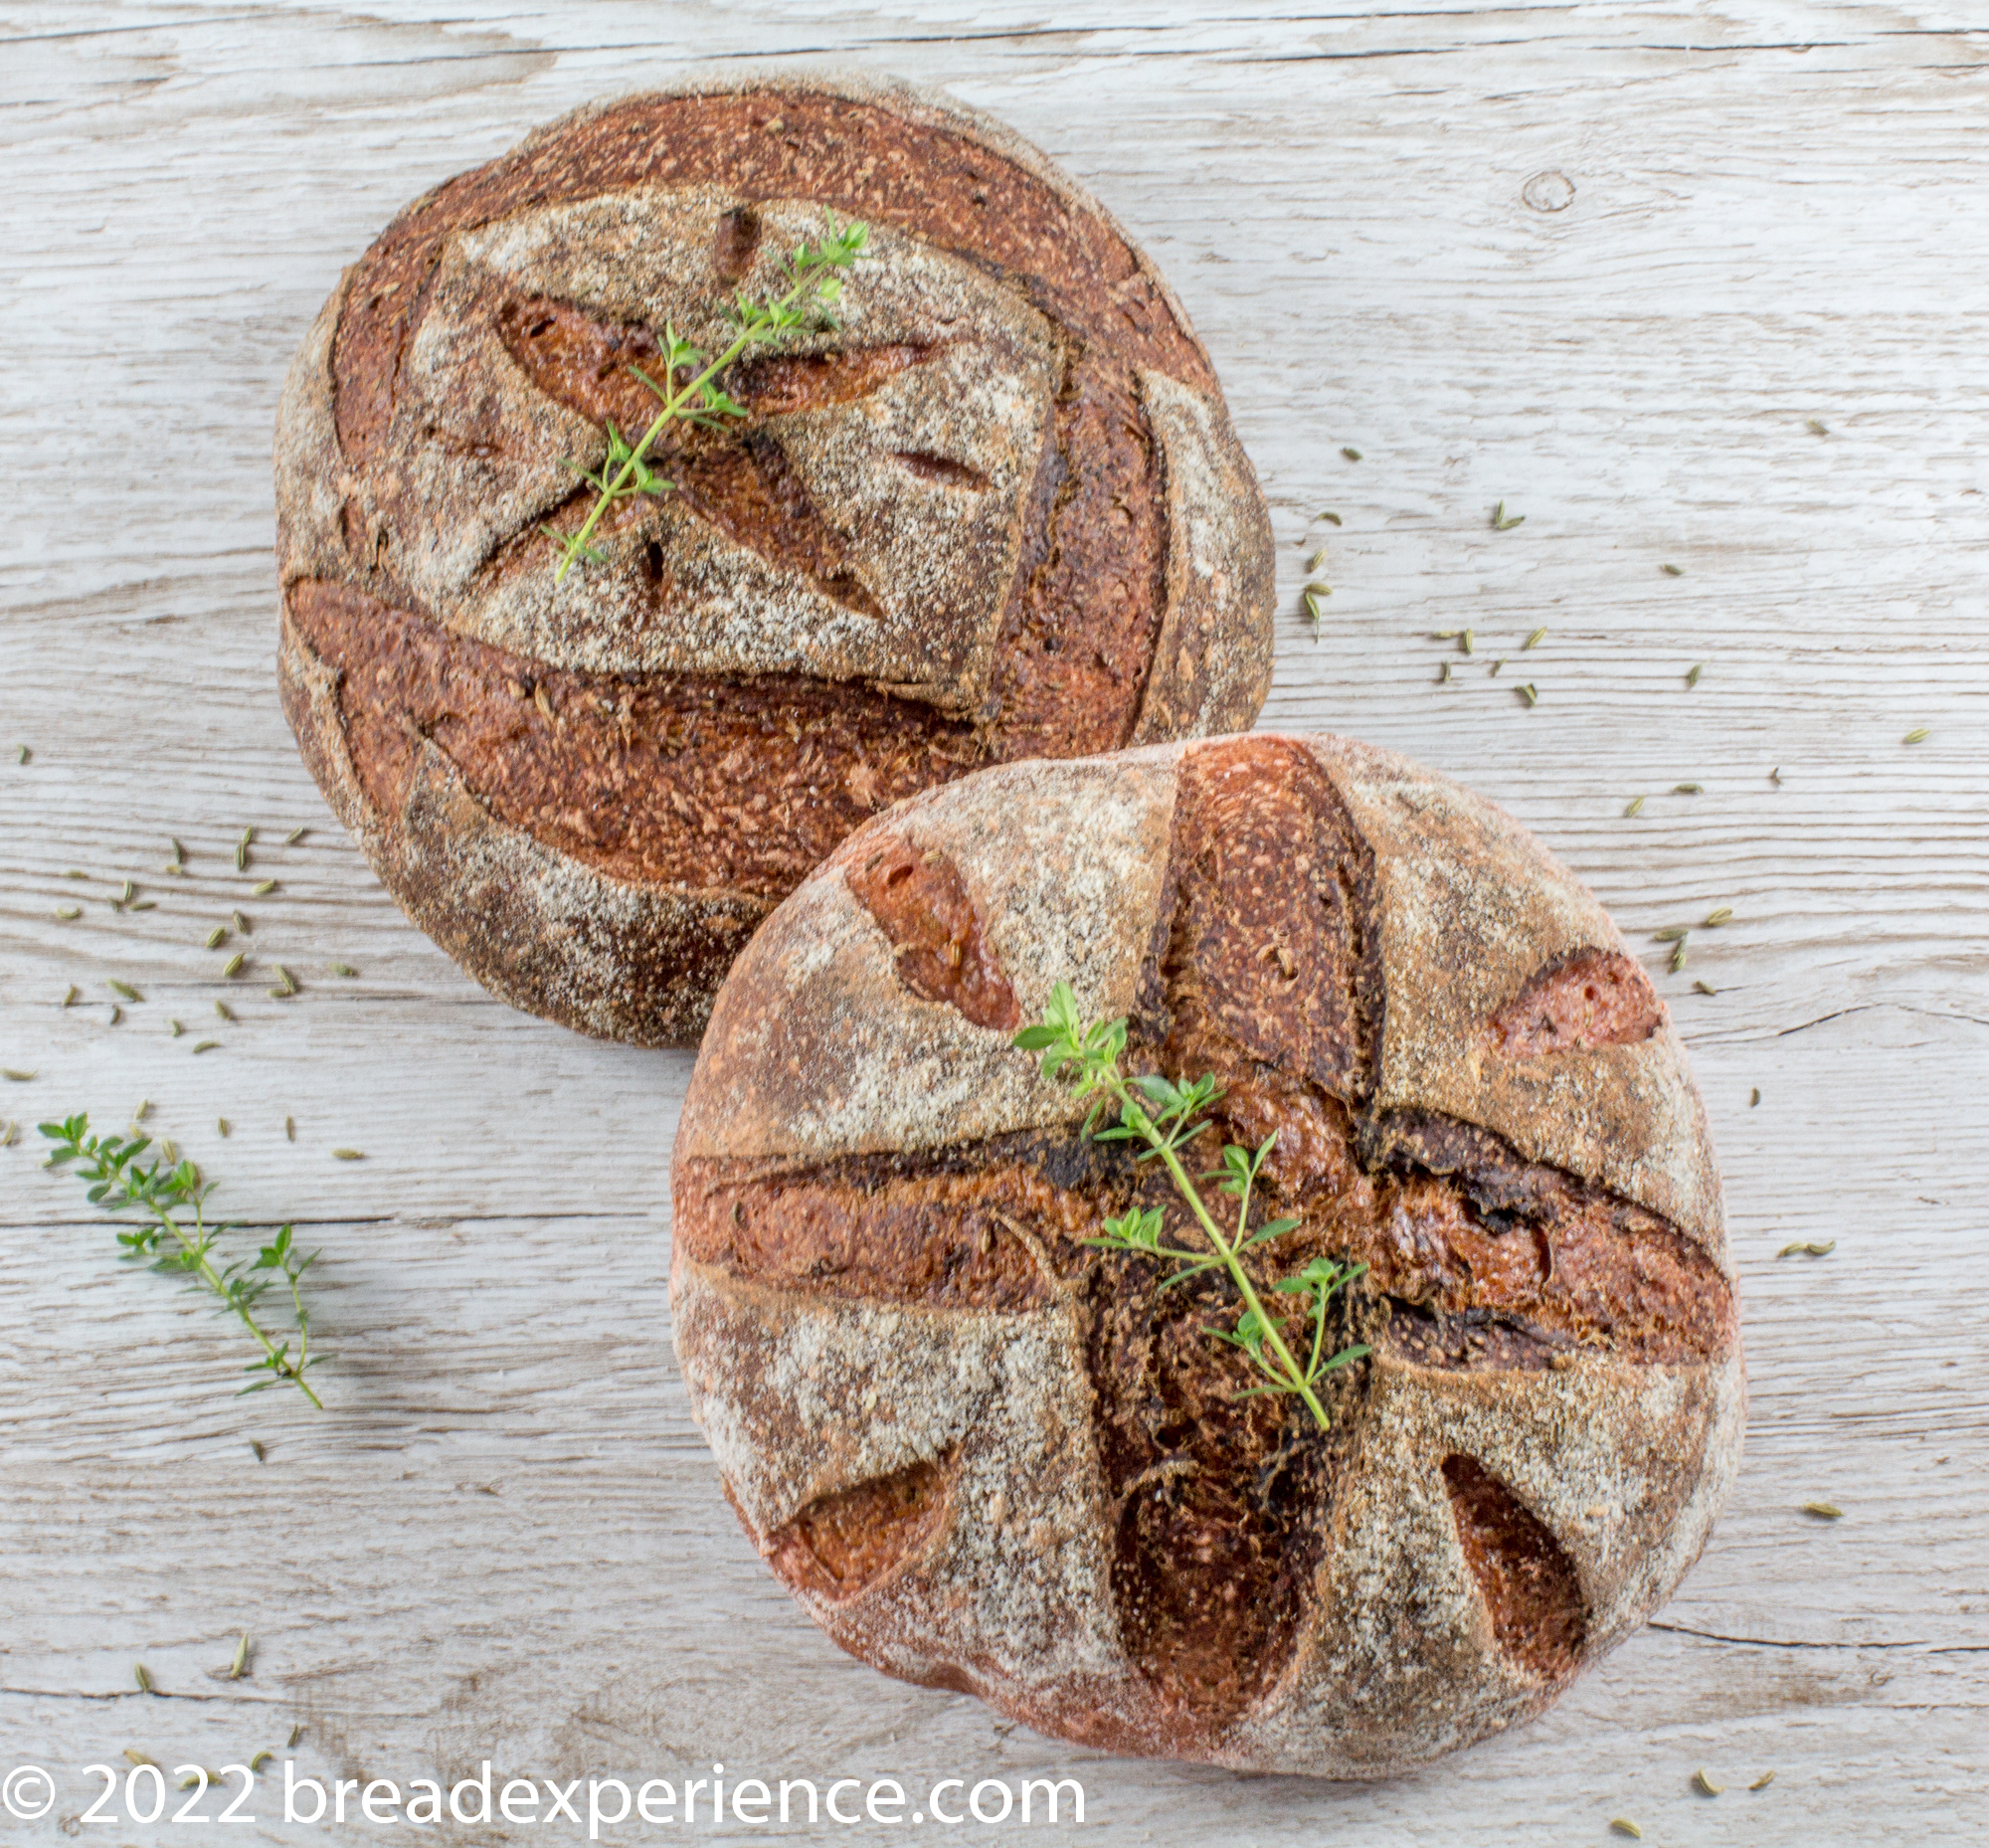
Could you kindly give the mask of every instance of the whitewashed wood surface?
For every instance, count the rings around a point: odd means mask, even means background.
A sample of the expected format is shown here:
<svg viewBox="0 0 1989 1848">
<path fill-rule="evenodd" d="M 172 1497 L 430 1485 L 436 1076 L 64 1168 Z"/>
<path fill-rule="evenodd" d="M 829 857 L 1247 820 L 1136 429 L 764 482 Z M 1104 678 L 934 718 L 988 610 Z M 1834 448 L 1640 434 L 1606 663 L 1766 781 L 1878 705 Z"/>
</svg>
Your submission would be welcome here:
<svg viewBox="0 0 1989 1848">
<path fill-rule="evenodd" d="M 85 1764 L 136 1747 L 167 1764 L 240 1758 L 303 1726 L 298 1766 L 319 1776 L 698 1774 L 989 1776 L 1058 1766 L 1086 1784 L 1084 1840 L 1157 1844 L 1602 1842 L 1622 1815 L 1654 1843 L 1965 1842 L 1989 1829 L 1989 1291 L 1983 1258 L 1989 1156 L 1989 15 L 1979 3 L 1234 7 L 773 0 L 255 6 L 0 3 L 0 1115 L 25 1127 L 0 1164 L 0 1755 L 58 1771 L 63 1801 L 5 1842 L 376 1841 L 376 1829 L 241 1828 L 80 1826 Z M 490 1001 L 399 916 L 319 802 L 276 707 L 269 441 L 280 372 L 339 271 L 404 201 L 575 103 L 734 59 L 858 67 L 942 86 L 1005 118 L 1090 184 L 1166 267 L 1213 356 L 1274 507 L 1286 604 L 1267 725 L 1341 729 L 1417 755 L 1508 805 L 1592 883 L 1633 935 L 1732 906 L 1679 976 L 1648 960 L 1691 1045 L 1724 1163 L 1753 1388 L 1747 1462 L 1711 1549 L 1672 1604 L 1538 1723 L 1390 1786 L 1351 1788 L 1113 1759 L 1002 1728 L 976 1702 L 896 1685 L 832 1650 L 788 1602 L 724 1507 L 668 1349 L 666 1158 L 690 1059 L 587 1042 Z M 39 1172 L 32 1123 L 77 1107 L 121 1125 L 142 1098 L 249 1222 L 294 1216 L 315 1243 L 327 1412 L 231 1394 L 243 1343 L 165 1280 L 122 1271 L 74 1184 Z M 202 937 L 238 903 L 254 915 L 252 980 L 223 985 Z M 1309 550 L 1324 537 L 1334 594 L 1318 641 L 1296 610 Z M 295 1001 L 264 999 L 272 962 L 298 973 Z M 1775 1257 L 1790 1239 L 1836 1240 L 1827 1259 Z M 245 825 L 262 833 L 249 875 L 230 855 Z M 214 1680 L 247 1630 L 253 1672 Z M 465 1828 L 453 1842 L 575 1839 Z M 156 909 L 108 910 L 125 875 Z M 144 994 L 110 1025 L 111 978 Z M 1430 634 L 1471 626 L 1470 659 Z"/>
</svg>

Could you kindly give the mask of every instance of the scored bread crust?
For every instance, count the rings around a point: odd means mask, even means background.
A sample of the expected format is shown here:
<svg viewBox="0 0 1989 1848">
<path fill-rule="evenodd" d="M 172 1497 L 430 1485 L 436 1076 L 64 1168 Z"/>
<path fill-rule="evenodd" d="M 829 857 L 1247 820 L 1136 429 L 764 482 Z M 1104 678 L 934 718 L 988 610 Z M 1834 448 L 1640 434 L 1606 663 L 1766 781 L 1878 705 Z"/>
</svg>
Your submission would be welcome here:
<svg viewBox="0 0 1989 1848">
<path fill-rule="evenodd" d="M 1537 1712 L 1667 1597 L 1699 1554 L 1738 1465 L 1745 1384 L 1717 1171 L 1699 1096 L 1672 1025 L 1597 901 L 1507 815 L 1402 757 L 1340 739 L 1260 736 L 999 768 L 910 801 L 850 836 L 751 941 L 720 998 L 683 1110 L 673 1155 L 673 1336 L 698 1417 L 741 1521 L 810 1615 L 842 1646 L 896 1676 L 971 1691 L 1033 1727 L 1112 1749 L 1338 1777 L 1390 1776 Z M 1133 1288 L 1124 1258 L 1084 1247 L 1120 1184 L 1078 1132 L 1086 1108 L 1009 1041 L 1065 979 L 1085 1017 L 1132 1016 L 1134 1062 L 1181 1078 L 1179 1023 L 1208 1002 L 1181 947 L 1240 924 L 1247 955 L 1304 992 L 1285 924 L 1255 941 L 1264 895 L 1293 885 L 1346 896 L 1354 960 L 1339 965 L 1374 1044 L 1366 1075 L 1288 1082 L 1272 1058 L 1231 1061 L 1232 1107 L 1247 1113 L 1260 1083 L 1285 1100 L 1262 1215 L 1336 1211 L 1328 1193 L 1279 1197 L 1279 1165 L 1335 1091 L 1366 1179 L 1400 1178 L 1394 1219 L 1320 1235 L 1373 1264 L 1347 1329 L 1376 1352 L 1334 1378 L 1334 1432 L 1318 1438 L 1294 1401 L 1274 1454 L 1303 1491 L 1252 1544 L 1289 1557 L 1255 1565 L 1211 1525 L 1215 1556 L 1259 1572 L 1268 1619 L 1237 1611 L 1229 1662 L 1191 1562 L 1149 1558 L 1145 1508 L 1208 1462 L 1182 1406 L 1229 1418 L 1211 1394 L 1245 1383 L 1212 1342 L 1151 1364 L 1168 1330 L 1140 1322 L 1159 1272 Z M 980 1024 L 906 958 L 914 927 L 877 908 L 874 868 L 972 899 L 977 1012 L 1006 983 L 1011 1013 Z M 1340 817 L 1338 860 L 1267 823 L 1257 868 L 1193 832 L 1225 776 L 1260 810 L 1318 774 L 1313 809 Z M 1450 1237 L 1487 1275 L 1416 1294 L 1424 1237 Z M 1127 1432 L 1169 1422 L 1173 1455 L 1129 1477 Z M 1545 1275 L 1499 1299 L 1497 1273 L 1539 1243 Z M 1269 990 L 1229 1024 L 1247 1036 L 1280 1005 Z"/>
<path fill-rule="evenodd" d="M 307 761 L 403 909 L 495 993 L 582 1030 L 646 1043 L 695 1043 L 731 955 L 826 843 L 896 797 L 985 762 L 1230 731 L 1251 724 L 1269 686 L 1273 574 L 1268 516 L 1201 346 L 1164 278 L 1098 202 L 1017 135 L 975 111 L 895 84 L 810 74 L 691 84 L 593 104 L 536 131 L 508 155 L 416 201 L 342 278 L 288 369 L 276 431 L 281 692 Z M 712 445 L 674 495 L 621 504 L 597 536 L 609 559 L 557 584 L 541 521 L 570 529 L 584 510 L 560 459 L 600 465 L 609 416 L 633 426 L 645 395 L 607 359 L 586 378 L 530 341 L 670 324 L 708 349 L 722 344 L 726 237 L 746 223 L 731 288 L 776 287 L 782 251 L 821 228 L 809 182 L 868 133 L 896 185 L 838 306 L 842 330 L 805 336 L 755 405 L 750 465 Z M 734 730 L 803 683 L 868 700 L 847 753 L 807 760 L 808 718 L 770 712 L 752 748 L 803 753 L 791 786 L 740 768 L 724 737 L 682 773 L 561 767 L 591 717 L 619 718 L 627 757 L 633 687 L 739 714 Z M 947 236 L 920 230 L 920 172 L 906 151 L 986 170 L 990 221 Z M 738 186 L 698 170 L 670 111 L 708 105 L 759 167 Z M 667 710 L 654 724 L 657 753 L 695 755 Z M 699 818 L 745 850 L 700 857 Z M 689 793 L 681 827 L 665 802 Z"/>
</svg>

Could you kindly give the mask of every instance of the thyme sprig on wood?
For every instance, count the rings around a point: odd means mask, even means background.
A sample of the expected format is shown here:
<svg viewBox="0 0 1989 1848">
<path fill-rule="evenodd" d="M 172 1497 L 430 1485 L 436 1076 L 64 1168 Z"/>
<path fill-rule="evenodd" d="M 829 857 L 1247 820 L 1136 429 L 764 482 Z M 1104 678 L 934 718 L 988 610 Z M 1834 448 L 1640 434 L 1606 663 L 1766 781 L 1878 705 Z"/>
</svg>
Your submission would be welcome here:
<svg viewBox="0 0 1989 1848">
<path fill-rule="evenodd" d="M 565 555 L 554 573 L 557 582 L 579 561 L 605 563 L 607 555 L 587 542 L 615 502 L 640 494 L 661 497 L 676 485 L 651 469 L 646 460 L 654 443 L 673 421 L 709 429 L 724 428 L 749 416 L 749 410 L 721 388 L 718 378 L 750 349 L 779 344 L 799 333 L 837 326 L 829 307 L 841 295 L 841 272 L 851 267 L 867 246 L 867 226 L 859 221 L 836 227 L 831 217 L 826 238 L 798 245 L 786 261 L 787 289 L 777 295 L 756 299 L 739 292 L 726 310 L 734 328 L 731 340 L 715 359 L 664 325 L 662 384 L 634 364 L 626 369 L 657 398 L 661 407 L 641 438 L 632 445 L 611 420 L 605 424 L 609 455 L 593 472 L 564 458 L 560 464 L 598 489 L 598 497 L 583 526 L 570 536 L 544 525 L 540 527 Z"/>
<path fill-rule="evenodd" d="M 41 1134 L 55 1145 L 45 1166 L 57 1169 L 76 1162 L 78 1178 L 87 1184 L 89 1201 L 111 1211 L 135 1208 L 150 1216 L 150 1223 L 116 1234 L 125 1260 L 152 1258 L 155 1271 L 183 1276 L 215 1297 L 221 1310 L 236 1315 L 264 1349 L 264 1358 L 243 1371 L 268 1375 L 241 1388 L 246 1394 L 281 1381 L 293 1384 L 318 1410 L 324 1407 L 304 1375 L 325 1357 L 309 1353 L 309 1316 L 301 1295 L 301 1280 L 318 1254 L 301 1255 L 295 1248 L 290 1224 L 284 1224 L 252 1262 L 217 1262 L 216 1239 L 231 1226 L 206 1223 L 204 1205 L 211 1187 L 191 1160 L 139 1162 L 150 1143 L 148 1137 L 98 1137 L 90 1132 L 87 1113 L 39 1126 Z M 274 1341 L 258 1320 L 255 1306 L 279 1277 L 288 1290 L 297 1333 L 295 1355 L 288 1340 Z"/>
<path fill-rule="evenodd" d="M 1242 1351 L 1262 1379 L 1241 1396 L 1275 1393 L 1298 1395 L 1322 1429 L 1332 1421 L 1316 1390 L 1323 1377 L 1369 1354 L 1367 1345 L 1352 1346 L 1328 1358 L 1324 1350 L 1327 1309 L 1333 1297 L 1366 1270 L 1366 1264 L 1345 1265 L 1322 1256 L 1270 1286 L 1271 1293 L 1303 1299 L 1287 1311 L 1272 1313 L 1243 1262 L 1243 1254 L 1299 1225 L 1295 1217 L 1272 1219 L 1250 1230 L 1251 1196 L 1276 1139 L 1275 1132 L 1253 1151 L 1232 1143 L 1222 1147 L 1221 1166 L 1195 1178 L 1218 1181 L 1218 1192 L 1237 1201 L 1233 1227 L 1219 1225 L 1184 1167 L 1180 1155 L 1208 1124 L 1205 1113 L 1221 1092 L 1211 1074 L 1178 1084 L 1161 1074 L 1128 1075 L 1123 1068 L 1127 1020 L 1083 1022 L 1069 985 L 1059 981 L 1052 990 L 1042 1021 L 1015 1034 L 1014 1045 L 1040 1054 L 1043 1074 L 1073 1083 L 1078 1099 L 1096 1098 L 1083 1132 L 1097 1141 L 1145 1143 L 1134 1160 L 1162 1162 L 1210 1246 L 1203 1252 L 1162 1243 L 1164 1208 L 1134 1206 L 1117 1218 L 1106 1216 L 1103 1233 L 1085 1241 L 1101 1248 L 1172 1261 L 1176 1267 L 1159 1287 L 1167 1290 L 1219 1269 L 1227 1272 L 1244 1305 L 1232 1329 L 1207 1329 L 1212 1337 Z M 1311 1325 L 1310 1343 L 1298 1339 L 1303 1363 L 1287 1340 L 1286 1323 L 1296 1313 Z M 1099 1123 L 1114 1113 L 1117 1120 L 1102 1130 Z"/>
</svg>

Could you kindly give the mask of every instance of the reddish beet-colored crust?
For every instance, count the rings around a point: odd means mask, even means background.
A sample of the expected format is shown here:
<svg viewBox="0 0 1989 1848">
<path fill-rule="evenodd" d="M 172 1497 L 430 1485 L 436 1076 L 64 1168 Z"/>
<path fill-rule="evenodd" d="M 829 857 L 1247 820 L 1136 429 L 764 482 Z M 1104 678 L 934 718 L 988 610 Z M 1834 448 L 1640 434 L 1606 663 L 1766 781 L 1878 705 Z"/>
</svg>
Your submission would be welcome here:
<svg viewBox="0 0 1989 1848">
<path fill-rule="evenodd" d="M 853 1509 L 904 1505 L 904 1465 L 830 1489 L 768 1531 L 739 1505 L 776 1571 L 845 1645 L 899 1674 L 983 1693 L 1036 1725 L 1111 1748 L 1303 1768 L 1304 1750 L 1253 1733 L 1315 1666 L 1324 1587 L 1354 1524 L 1398 1518 L 1361 1502 L 1406 1390 L 1439 1405 L 1489 1398 L 1547 1431 L 1571 1392 L 1584 1393 L 1591 1444 L 1655 1418 L 1661 1434 L 1632 1444 L 1660 1478 L 1639 1544 L 1669 1562 L 1696 1485 L 1728 1469 L 1737 1376 L 1738 1321 L 1718 1227 L 1654 1209 L 1655 1180 L 1624 1191 L 1591 1172 L 1526 1154 L 1509 1133 L 1438 1110 L 1382 1106 L 1384 1020 L 1420 999 L 1390 979 L 1389 931 L 1413 929 L 1392 858 L 1380 858 L 1321 752 L 1300 740 L 1218 739 L 1176 755 L 1166 870 L 1131 996 L 1127 1060 L 1133 1070 L 1219 1081 L 1206 1128 L 1182 1157 L 1191 1175 L 1217 1170 L 1222 1145 L 1271 1146 L 1252 1221 L 1294 1220 L 1250 1256 L 1260 1290 L 1301 1352 L 1313 1331 L 1275 1284 L 1319 1257 L 1365 1267 L 1321 1331 L 1323 1353 L 1365 1344 L 1376 1357 L 1325 1377 L 1327 1431 L 1291 1396 L 1246 1394 L 1254 1375 L 1208 1332 L 1234 1322 L 1235 1291 L 1221 1274 L 1163 1289 L 1175 1265 L 1096 1246 L 1105 1217 L 1158 1206 L 1166 1245 L 1202 1249 L 1201 1233 L 1163 1171 L 1064 1126 L 809 1160 L 711 1133 L 695 1079 L 674 1174 L 673 1277 L 693 1316 L 710 1300 L 831 1306 L 851 1327 L 1014 1328 L 1035 1317 L 1068 1327 L 1084 1426 L 1100 1624 L 1125 1662 L 1126 1684 L 1080 1698 L 1067 1672 L 994 1664 L 918 1599 L 946 1536 L 889 1515 L 889 1566 L 859 1572 L 871 1603 L 847 1598 Z M 1453 1736 L 1472 1736 L 1539 1708 L 1620 1634 L 1644 1585 L 1634 1560 L 1602 1559 L 1539 1482 L 1558 1465 L 1549 1437 L 1515 1461 L 1429 1411 L 1425 1512 L 1456 1560 L 1459 1621 L 1479 1625 L 1477 1672 L 1501 1691 L 1457 1689 Z M 943 826 L 966 787 L 854 839 L 832 867 L 893 949 L 893 981 L 863 1005 L 906 1010 L 908 1049 L 930 1003 L 959 1008 L 929 964 L 908 960 L 890 892 L 925 878 L 940 942 L 983 942 L 987 863 L 972 877 L 956 857 L 982 819 Z M 1681 1071 L 1659 1009 L 1634 1035 L 1609 1026 L 1635 1015 L 1557 1000 L 1571 980 L 1649 995 L 1642 977 L 1606 976 L 1547 940 L 1522 993 L 1530 1016 L 1588 1021 L 1557 1048 L 1572 1059 L 1558 1115 L 1606 1135 L 1621 1106 L 1596 1056 Z M 761 1449 L 720 1448 L 748 1470 L 807 1444 L 749 1364 L 693 1334 L 686 1371 L 714 1402 L 747 1391 Z M 725 1030 L 759 1034 L 814 1001 L 762 988 L 751 966 Z M 970 1546 L 976 1440 L 946 1427 L 956 1548 Z M 1638 1095 L 1688 1166 L 1709 1162 L 1695 1122 L 1648 1088 Z M 1427 1756 L 1399 1712 L 1367 1747 L 1369 1764 Z M 1512 915 L 1498 882 L 1531 872 L 1548 887 L 1566 875 L 1519 863 L 1476 869 L 1491 916 Z M 1487 1011 L 1455 1042 L 1459 1058 L 1481 1058 L 1517 1006 Z M 1003 989 L 1039 996 L 1044 977 L 1010 939 Z M 810 1122 L 807 1080 L 770 1068 L 791 1123 Z M 998 1538 L 1019 1518 L 1004 1489 L 983 1505 Z M 1204 1179 L 1204 1201 L 1220 1222 L 1234 1205 Z M 793 941 L 810 944 L 828 926 L 817 908 Z M 1346 1624 L 1387 1627 L 1388 1612 L 1353 1610 Z M 1607 928 L 1566 905 L 1561 930 Z M 1073 1497 L 1042 1491 L 1067 1524 Z M 1457 851 L 1434 830 L 1424 853 Z"/>
<path fill-rule="evenodd" d="M 896 799 L 980 766 L 1247 726 L 1268 686 L 1272 574 L 1268 521 L 1201 349 L 1160 277 L 1094 202 L 1013 137 L 952 105 L 876 86 L 802 81 L 642 95 L 581 112 L 409 207 L 354 267 L 293 370 L 277 435 L 285 688 L 306 757 L 410 914 L 506 998 L 587 1030 L 650 1042 L 694 1042 L 741 932 L 857 823 Z M 655 415 L 663 322 L 612 306 L 617 275 L 711 218 L 684 312 L 775 283 L 798 201 L 872 227 L 872 251 L 849 280 L 850 329 L 736 363 L 722 382 L 747 415 L 719 426 L 671 425 L 648 459 L 668 492 L 619 502 L 593 535 L 603 557 L 554 587 L 551 536 L 577 533 L 596 491 L 554 467 L 610 425 L 632 437 Z M 520 930 L 536 915 L 543 955 L 480 943 L 473 906 L 496 856 L 511 858 Z M 413 761 L 498 826 L 420 838 L 404 806 Z M 595 933 L 586 957 L 560 957 L 576 913 L 661 916 L 662 926 Z M 923 293 L 952 302 L 917 336 L 865 329 L 921 321 Z"/>
</svg>

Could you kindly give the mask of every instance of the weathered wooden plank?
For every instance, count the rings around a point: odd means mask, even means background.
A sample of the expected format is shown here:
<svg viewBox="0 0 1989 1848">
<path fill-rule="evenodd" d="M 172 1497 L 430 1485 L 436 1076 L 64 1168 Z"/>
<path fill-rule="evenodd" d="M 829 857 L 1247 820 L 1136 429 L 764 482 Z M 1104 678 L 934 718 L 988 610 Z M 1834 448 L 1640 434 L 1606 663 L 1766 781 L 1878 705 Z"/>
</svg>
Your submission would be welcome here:
<svg viewBox="0 0 1989 1848">
<path fill-rule="evenodd" d="M 457 1775 L 481 1757 L 546 1775 L 887 1772 L 918 1780 L 1073 1768 L 1112 1840 L 1452 1842 L 1522 1829 L 1595 1840 L 1623 1813 L 1655 1840 L 1969 1839 L 1982 1800 L 1989 1524 L 1979 1189 L 1989 1165 L 1989 856 L 1981 823 L 1989 686 L 1982 565 L 1989 509 L 1979 444 L 1989 188 L 1974 173 L 1988 37 L 1932 10 L 1761 0 L 1689 11 L 1532 6 L 1309 18 L 1235 9 L 1051 18 L 1024 6 L 571 5 L 448 23 L 396 0 L 357 14 L 322 8 L 9 7 L 0 13 L 10 235 L 0 246 L 5 478 L 0 641 L 0 1063 L 43 1074 L 0 1090 L 0 1119 L 137 1105 L 226 1181 L 227 1208 L 321 1240 L 328 1415 L 228 1396 L 240 1344 L 162 1280 L 113 1273 L 108 1234 L 21 1143 L 2 1151 L 0 1763 L 239 1757 L 302 1721 L 316 1775 Z M 729 57 L 890 70 L 990 106 L 1081 174 L 1164 262 L 1215 358 L 1276 511 L 1286 609 L 1268 724 L 1353 731 L 1463 776 L 1534 826 L 1638 934 L 1733 906 L 1677 977 L 1649 961 L 1691 1043 L 1725 1164 L 1754 1393 L 1748 1456 L 1732 1509 L 1675 1603 L 1538 1725 L 1395 1786 L 1356 1791 L 1110 1760 L 997 1728 L 976 1703 L 892 1685 L 830 1650 L 778 1591 L 725 1511 L 667 1350 L 667 1151 L 689 1059 L 583 1042 L 489 1002 L 401 920 L 322 810 L 273 702 L 269 418 L 287 353 L 343 264 L 406 199 L 573 103 Z M 203 936 L 263 876 L 249 954 L 298 972 L 294 1002 L 220 976 Z M 1313 548 L 1336 592 L 1317 643 L 1296 609 Z M 249 1682 L 211 1681 L 242 1627 L 258 1640 Z M 113 915 L 102 901 L 128 875 L 157 909 Z M 1839 1240 L 1829 1259 L 1774 1258 L 1795 1237 Z M 264 830 L 248 876 L 229 857 L 247 823 Z M 190 850 L 184 878 L 158 871 L 168 833 Z M 146 996 L 108 1025 L 111 977 Z M 268 1841 L 373 1838 L 261 1825 Z M 1714 1800 L 1688 1786 L 1701 1761 L 1730 1788 Z M 1847 1509 L 1833 1526 L 1796 1512 L 1819 1495 Z"/>
</svg>

